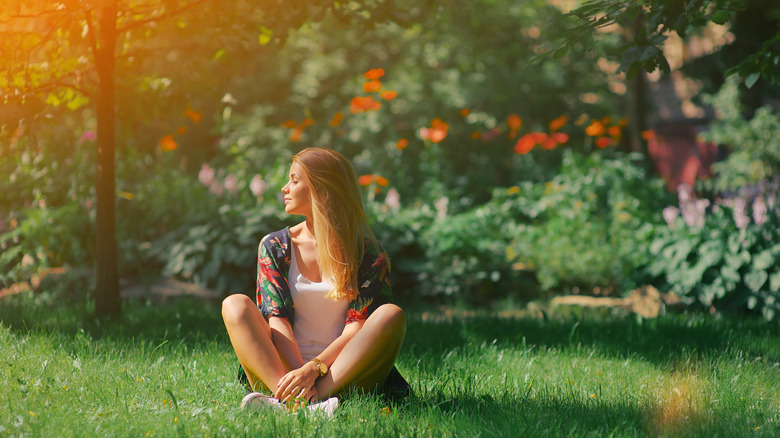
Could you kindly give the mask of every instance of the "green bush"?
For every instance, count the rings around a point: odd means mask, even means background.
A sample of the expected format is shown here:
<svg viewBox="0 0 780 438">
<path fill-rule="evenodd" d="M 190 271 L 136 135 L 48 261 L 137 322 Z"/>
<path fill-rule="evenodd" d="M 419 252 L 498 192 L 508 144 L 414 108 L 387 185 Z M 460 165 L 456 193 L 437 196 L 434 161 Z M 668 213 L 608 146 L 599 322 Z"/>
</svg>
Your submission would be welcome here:
<svg viewBox="0 0 780 438">
<path fill-rule="evenodd" d="M 559 174 L 546 183 L 523 182 L 519 186 L 494 189 L 490 202 L 461 211 L 457 203 L 444 197 L 430 205 L 417 202 L 395 211 L 388 211 L 386 206 L 374 208 L 375 228 L 394 260 L 394 277 L 400 277 L 422 296 L 463 300 L 471 303 L 509 297 L 528 299 L 538 297 L 540 293 L 554 293 L 579 288 L 590 291 L 597 287 L 618 292 L 634 286 L 643 280 L 640 267 L 645 263 L 653 224 L 662 222 L 660 210 L 670 195 L 665 193 L 662 181 L 647 178 L 637 155 L 618 155 L 609 159 L 598 152 L 585 157 L 567 150 Z"/>
<path fill-rule="evenodd" d="M 651 261 L 647 269 L 660 288 L 673 290 L 687 304 L 731 312 L 748 310 L 760 312 L 766 320 L 773 320 L 780 308 L 778 293 L 780 288 L 780 214 L 776 182 L 771 188 L 753 197 L 739 197 L 722 200 L 710 208 L 708 201 L 692 199 L 690 188 L 681 188 L 680 208 L 668 207 L 665 212 L 668 226 L 657 227 L 650 247 Z"/>
<path fill-rule="evenodd" d="M 749 121 L 743 115 L 744 108 L 739 101 L 740 96 L 737 78 L 733 75 L 715 95 L 705 97 L 705 101 L 713 106 L 718 114 L 718 118 L 700 135 L 704 140 L 728 147 L 730 154 L 726 160 L 714 164 L 713 169 L 717 174 L 714 185 L 717 190 L 734 190 L 743 186 L 756 184 L 761 180 L 780 175 L 780 149 L 777 145 L 777 140 L 780 135 L 780 116 L 769 106 L 759 108 Z"/>
<path fill-rule="evenodd" d="M 658 212 L 666 197 L 661 180 L 648 178 L 641 164 L 642 156 L 631 154 L 608 158 L 599 153 L 583 156 L 567 153 L 559 173 L 547 183 L 523 183 L 518 187 L 495 195 L 494 200 L 503 198 L 505 203 L 516 203 L 518 224 L 512 228 L 511 260 L 535 271 L 543 290 L 552 292 L 577 288 L 590 291 L 597 287 L 622 290 L 634 287 L 639 280 L 635 270 L 643 264 L 652 224 L 661 220 Z"/>
</svg>

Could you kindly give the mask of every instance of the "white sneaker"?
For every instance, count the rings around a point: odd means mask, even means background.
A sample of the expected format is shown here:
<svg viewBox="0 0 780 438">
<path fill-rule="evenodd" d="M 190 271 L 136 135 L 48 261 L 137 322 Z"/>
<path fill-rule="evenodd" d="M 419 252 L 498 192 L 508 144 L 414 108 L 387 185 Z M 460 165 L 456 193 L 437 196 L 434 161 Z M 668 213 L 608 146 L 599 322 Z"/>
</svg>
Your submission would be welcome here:
<svg viewBox="0 0 780 438">
<path fill-rule="evenodd" d="M 254 409 L 275 409 L 284 410 L 285 408 L 283 404 L 277 399 L 258 392 L 251 392 L 244 397 L 241 402 L 241 409 L 251 408 Z"/>
<path fill-rule="evenodd" d="M 328 417 L 332 417 L 338 407 L 339 402 L 337 397 L 331 397 L 321 402 L 315 403 L 307 406 L 308 411 L 311 412 L 327 416 Z"/>
</svg>

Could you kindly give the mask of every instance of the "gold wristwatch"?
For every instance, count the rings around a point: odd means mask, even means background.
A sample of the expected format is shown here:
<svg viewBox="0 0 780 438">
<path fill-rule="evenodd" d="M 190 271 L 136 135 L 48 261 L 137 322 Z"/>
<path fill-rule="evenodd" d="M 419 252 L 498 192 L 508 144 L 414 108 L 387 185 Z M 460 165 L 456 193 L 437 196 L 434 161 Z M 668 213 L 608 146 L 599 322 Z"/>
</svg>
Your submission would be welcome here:
<svg viewBox="0 0 780 438">
<path fill-rule="evenodd" d="M 316 370 L 317 370 L 319 374 L 319 378 L 325 376 L 328 372 L 328 368 L 327 364 L 317 357 L 315 357 L 310 360 L 315 363 Z"/>
</svg>

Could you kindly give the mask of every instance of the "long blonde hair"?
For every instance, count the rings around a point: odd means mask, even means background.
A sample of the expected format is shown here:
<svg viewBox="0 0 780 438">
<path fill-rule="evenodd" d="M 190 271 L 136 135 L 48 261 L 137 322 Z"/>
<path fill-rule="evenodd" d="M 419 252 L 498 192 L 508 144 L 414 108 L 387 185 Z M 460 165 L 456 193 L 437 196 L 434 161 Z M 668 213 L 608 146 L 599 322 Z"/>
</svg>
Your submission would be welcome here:
<svg viewBox="0 0 780 438">
<path fill-rule="evenodd" d="M 314 225 L 314 236 L 317 243 L 317 259 L 322 276 L 332 282 L 334 288 L 326 297 L 336 300 L 343 299 L 354 300 L 359 292 L 357 282 L 358 270 L 363 258 L 366 244 L 378 245 L 366 219 L 360 188 L 355 170 L 350 162 L 343 155 L 333 150 L 313 147 L 302 150 L 291 159 L 301 167 L 311 188 L 312 218 Z"/>
</svg>

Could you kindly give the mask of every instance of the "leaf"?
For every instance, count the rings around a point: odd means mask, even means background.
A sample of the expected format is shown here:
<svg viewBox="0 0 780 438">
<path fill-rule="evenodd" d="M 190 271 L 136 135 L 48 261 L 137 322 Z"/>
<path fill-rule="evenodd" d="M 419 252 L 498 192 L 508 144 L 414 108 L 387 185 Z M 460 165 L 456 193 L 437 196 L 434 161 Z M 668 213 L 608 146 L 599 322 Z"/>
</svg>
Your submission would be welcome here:
<svg viewBox="0 0 780 438">
<path fill-rule="evenodd" d="M 765 270 L 772 266 L 774 261 L 772 254 L 771 249 L 767 249 L 753 256 L 753 267 L 757 270 Z"/>
<path fill-rule="evenodd" d="M 756 307 L 758 300 L 756 296 L 749 296 L 747 300 L 747 305 L 748 309 L 752 310 Z"/>
<path fill-rule="evenodd" d="M 567 46 L 563 46 L 556 50 L 553 54 L 553 60 L 559 60 L 568 53 L 569 49 L 569 47 Z"/>
<path fill-rule="evenodd" d="M 265 45 L 269 43 L 273 34 L 273 31 L 269 29 L 264 26 L 260 26 L 260 30 L 259 41 L 260 45 Z"/>
<path fill-rule="evenodd" d="M 745 283 L 752 291 L 756 292 L 760 291 L 762 287 L 765 283 L 768 277 L 766 271 L 753 271 L 744 276 Z"/>
<path fill-rule="evenodd" d="M 761 73 L 759 72 L 754 72 L 750 74 L 745 78 L 745 85 L 749 90 L 755 84 L 760 77 Z"/>
<path fill-rule="evenodd" d="M 711 17 L 711 20 L 715 23 L 721 25 L 725 24 L 729 21 L 731 17 L 731 13 L 727 11 L 723 10 L 715 12 Z"/>
<path fill-rule="evenodd" d="M 777 293 L 780 289 L 780 271 L 774 273 L 770 275 L 769 279 L 770 283 L 769 282 L 770 292 L 772 292 Z"/>
</svg>

